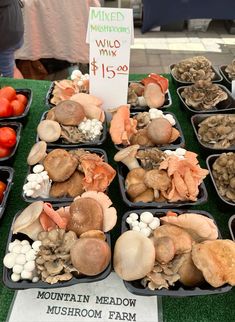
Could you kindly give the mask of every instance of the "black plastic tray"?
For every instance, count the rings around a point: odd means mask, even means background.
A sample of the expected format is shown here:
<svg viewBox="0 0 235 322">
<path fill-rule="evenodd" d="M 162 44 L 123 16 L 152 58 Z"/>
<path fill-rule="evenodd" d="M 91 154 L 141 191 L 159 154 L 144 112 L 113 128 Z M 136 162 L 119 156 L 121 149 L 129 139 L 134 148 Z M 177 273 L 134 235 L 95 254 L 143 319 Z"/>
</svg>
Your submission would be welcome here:
<svg viewBox="0 0 235 322">
<path fill-rule="evenodd" d="M 191 82 L 181 81 L 179 80 L 173 75 L 172 70 L 176 64 L 172 64 L 170 66 L 169 65 L 170 73 L 173 79 L 178 87 L 181 86 L 190 85 L 194 83 L 195 82 Z M 211 67 L 212 69 L 215 74 L 214 78 L 212 80 L 213 83 L 218 83 L 222 81 L 222 77 L 218 71 L 212 66 Z"/>
<path fill-rule="evenodd" d="M 50 86 L 47 92 L 45 99 L 45 103 L 46 107 L 50 109 L 51 108 L 55 106 L 56 105 L 51 103 L 52 95 L 53 90 L 55 86 L 55 82 L 53 82 L 55 81 L 51 82 Z"/>
<path fill-rule="evenodd" d="M 129 206 L 131 208 L 174 208 L 188 206 L 192 206 L 199 205 L 203 204 L 207 202 L 208 194 L 204 182 L 201 183 L 199 187 L 199 191 L 198 198 L 195 202 L 191 201 L 166 202 L 151 202 L 147 203 L 141 202 L 133 202 L 129 199 L 128 198 L 125 187 L 125 179 L 127 175 L 128 171 L 127 167 L 125 165 L 118 163 L 117 165 L 118 169 L 117 174 L 118 172 L 118 177 L 120 190 L 122 198 L 125 204 Z"/>
<path fill-rule="evenodd" d="M 207 118 L 213 116 L 212 114 L 196 114 L 198 115 L 193 115 L 191 118 L 192 127 L 193 127 L 195 134 L 200 145 L 204 148 L 209 150 L 220 151 L 218 150 L 227 151 L 235 151 L 235 145 L 231 145 L 230 147 L 226 148 L 216 148 L 209 144 L 202 142 L 200 138 L 199 137 L 198 132 L 199 128 L 199 124 Z M 225 114 L 228 115 L 235 116 L 235 114 Z M 217 114 L 215 115 L 219 115 L 221 114 Z"/>
<path fill-rule="evenodd" d="M 206 162 L 210 175 L 212 181 L 216 191 L 220 199 L 227 204 L 231 206 L 235 207 L 235 202 L 230 201 L 225 199 L 225 198 L 221 196 L 219 192 L 215 181 L 213 175 L 212 170 L 212 166 L 213 164 L 220 155 L 221 154 L 214 154 L 207 157 Z"/>
<path fill-rule="evenodd" d="M 171 114 L 175 120 L 176 123 L 174 127 L 180 132 L 180 137 L 174 142 L 168 145 L 157 145 L 153 146 L 156 147 L 161 150 L 172 149 L 174 150 L 180 147 L 184 147 L 185 145 L 185 139 L 180 125 L 177 118 L 176 117 L 174 113 L 164 111 L 163 114 Z M 120 150 L 126 147 L 122 144 L 118 145 L 115 144 L 115 148 L 118 150 Z M 139 113 L 137 112 L 132 112 L 130 113 L 131 117 Z M 141 148 L 145 148 L 147 147 L 141 146 Z"/>
<path fill-rule="evenodd" d="M 23 191 L 22 189 L 22 198 L 27 202 L 32 203 L 32 202 L 41 200 L 45 202 L 56 203 L 62 203 L 60 202 L 67 203 L 72 202 L 74 198 L 70 197 L 56 198 L 49 197 L 49 198 L 36 197 L 38 198 L 27 197 Z M 108 160 L 106 152 L 104 150 L 97 148 L 83 148 L 87 151 L 91 151 L 90 152 L 96 153 L 101 156 L 103 156 L 103 160 L 108 163 Z M 27 177 L 31 172 L 32 174 L 32 168 L 35 166 L 29 166 L 29 167 L 24 183 L 25 185 L 27 182 Z M 68 149 L 64 149 L 68 151 L 72 150 L 76 150 L 79 148 L 73 148 L 75 147 Z M 47 153 L 53 150 L 55 149 L 47 149 Z"/>
<path fill-rule="evenodd" d="M 232 239 L 235 241 L 235 215 L 232 215 L 229 220 L 228 225 Z"/>
<path fill-rule="evenodd" d="M 147 296 L 167 296 L 180 297 L 193 296 L 215 294 L 221 294 L 229 291 L 232 287 L 227 284 L 223 286 L 216 288 L 213 287 L 206 282 L 200 286 L 196 287 L 188 287 L 183 285 L 178 280 L 173 287 L 171 285 L 169 289 L 162 289 L 153 291 L 147 288 L 144 288 L 141 284 L 141 280 L 134 281 L 124 281 L 125 287 L 132 293 L 136 295 Z M 149 211 L 153 213 L 154 217 L 159 217 L 165 216 L 168 209 L 160 209 L 162 210 L 154 209 L 143 209 L 139 210 L 134 210 L 138 215 L 144 211 Z M 182 210 L 174 209 L 172 210 L 178 214 L 185 213 L 195 213 L 203 215 L 210 218 L 214 220 L 215 224 L 216 223 L 212 215 L 205 211 L 199 210 Z M 129 229 L 129 225 L 126 223 L 126 219 L 132 211 L 127 211 L 124 215 L 122 219 L 122 227 L 121 232 L 123 233 Z M 219 237 L 221 240 L 221 235 L 219 231 Z"/>
<path fill-rule="evenodd" d="M 73 277 L 70 281 L 60 282 L 54 284 L 50 284 L 42 281 L 34 282 L 28 280 L 24 280 L 17 282 L 13 282 L 10 277 L 12 273 L 12 270 L 7 268 L 3 265 L 3 282 L 7 288 L 18 290 L 23 289 L 39 288 L 48 289 L 71 286 L 75 284 L 86 283 L 94 282 L 102 280 L 108 276 L 111 272 L 112 268 L 111 267 L 111 260 L 107 268 L 103 272 L 99 274 L 94 276 L 90 276 L 82 275 L 78 277 Z M 21 209 L 15 216 L 13 220 L 10 232 L 8 237 L 5 255 L 8 253 L 8 247 L 9 243 L 14 241 L 15 239 L 22 240 L 27 239 L 30 243 L 34 243 L 27 235 L 20 233 L 12 235 L 12 228 L 15 221 L 22 211 Z M 109 233 L 106 233 L 106 240 L 111 249 L 111 238 Z M 53 208 L 56 209 L 63 206 L 67 206 L 69 204 L 59 204 L 57 205 L 53 205 Z"/>
<path fill-rule="evenodd" d="M 218 84 L 218 86 L 228 94 L 228 98 L 225 100 L 220 102 L 213 108 L 209 110 L 197 110 L 187 105 L 184 99 L 181 95 L 182 92 L 186 86 L 184 86 L 177 88 L 177 93 L 181 101 L 183 106 L 189 111 L 192 113 L 198 114 L 213 113 L 228 113 L 234 111 L 235 111 L 235 101 L 231 93 L 225 86 Z"/>
<path fill-rule="evenodd" d="M 107 125 L 106 120 L 102 123 L 103 125 L 103 129 L 100 138 L 93 141 L 88 141 L 80 143 L 67 143 L 63 142 L 61 138 L 58 140 L 54 142 L 47 142 L 47 144 L 48 148 L 55 147 L 53 148 L 60 147 L 64 148 L 77 147 L 91 147 L 98 146 L 103 144 L 107 137 Z M 46 119 L 46 116 L 48 112 L 47 111 L 42 114 L 42 116 L 40 122 Z M 39 142 L 40 140 L 37 134 L 36 138 L 36 142 Z"/>
<path fill-rule="evenodd" d="M 10 155 L 6 156 L 7 157 L 0 158 L 0 163 L 8 160 L 12 158 L 14 155 L 17 149 L 20 139 L 22 127 L 22 124 L 17 122 L 0 122 L 0 128 L 3 127 L 9 127 L 15 130 L 16 132 L 16 143 L 14 147 L 13 147 L 11 152 Z"/>
<path fill-rule="evenodd" d="M 5 117 L 0 117 L 0 121 L 20 121 L 26 117 L 29 112 L 30 107 L 32 102 L 33 94 L 31 90 L 32 89 L 16 89 L 16 93 L 18 94 L 22 94 L 26 96 L 28 101 L 24 111 L 21 115 L 17 116 Z"/>
<path fill-rule="evenodd" d="M 231 92 L 231 88 L 232 84 L 231 80 L 228 75 L 228 74 L 225 70 L 227 66 L 228 65 L 223 65 L 219 67 L 219 70 L 222 76 L 224 81 L 226 84 L 226 85 Z"/>
<path fill-rule="evenodd" d="M 10 167 L 4 166 L 0 166 L 0 180 L 6 184 L 6 188 L 4 193 L 3 196 L 2 202 L 0 204 L 0 219 L 2 218 L 6 205 L 8 196 L 13 182 L 14 169 Z"/>
</svg>

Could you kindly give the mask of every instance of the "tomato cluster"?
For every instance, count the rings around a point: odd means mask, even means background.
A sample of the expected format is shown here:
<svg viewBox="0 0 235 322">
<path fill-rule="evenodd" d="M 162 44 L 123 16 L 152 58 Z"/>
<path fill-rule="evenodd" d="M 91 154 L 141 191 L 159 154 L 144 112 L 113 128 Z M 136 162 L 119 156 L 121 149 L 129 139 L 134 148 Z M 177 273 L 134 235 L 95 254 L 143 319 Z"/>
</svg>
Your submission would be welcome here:
<svg viewBox="0 0 235 322">
<path fill-rule="evenodd" d="M 21 115 L 24 111 L 28 101 L 26 96 L 22 94 L 17 94 L 15 89 L 13 87 L 7 86 L 0 89 L 0 117 L 6 117 L 17 116 Z"/>
<path fill-rule="evenodd" d="M 0 204 L 2 202 L 4 194 L 4 192 L 6 189 L 7 185 L 2 181 L 0 181 Z"/>
<path fill-rule="evenodd" d="M 8 156 L 11 154 L 12 150 L 15 145 L 17 141 L 17 136 L 16 132 L 13 128 L 9 127 L 5 126 L 7 127 L 1 127 L 0 130 L 0 158 L 3 158 Z"/>
</svg>

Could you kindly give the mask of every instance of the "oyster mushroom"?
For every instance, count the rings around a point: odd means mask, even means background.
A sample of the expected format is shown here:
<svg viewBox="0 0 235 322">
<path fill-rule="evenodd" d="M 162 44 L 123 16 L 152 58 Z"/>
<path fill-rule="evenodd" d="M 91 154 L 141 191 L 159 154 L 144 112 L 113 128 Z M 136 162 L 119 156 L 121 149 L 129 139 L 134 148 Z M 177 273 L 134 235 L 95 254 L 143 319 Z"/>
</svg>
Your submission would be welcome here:
<svg viewBox="0 0 235 322">
<path fill-rule="evenodd" d="M 36 143 L 32 146 L 32 147 L 28 155 L 27 160 L 28 165 L 34 165 L 38 163 L 41 163 L 45 158 L 47 154 L 46 152 L 47 146 L 46 142 L 45 141 L 41 141 Z"/>
<path fill-rule="evenodd" d="M 73 245 L 70 251 L 72 264 L 81 273 L 89 276 L 93 276 L 102 273 L 107 267 L 111 259 L 111 250 L 109 246 L 105 241 L 98 238 L 79 238 Z"/>
<path fill-rule="evenodd" d="M 171 180 L 168 176 L 166 171 L 154 169 L 154 170 L 147 171 L 145 175 L 144 180 L 145 185 L 149 188 L 152 188 L 154 191 L 154 196 L 155 198 L 159 198 L 160 194 L 160 191 L 166 191 L 171 185 Z"/>
<path fill-rule="evenodd" d="M 56 121 L 64 125 L 68 125 L 75 126 L 82 122 L 85 117 L 83 106 L 77 102 L 70 100 L 64 100 L 55 106 L 54 110 Z"/>
<path fill-rule="evenodd" d="M 55 121 L 51 120 L 44 120 L 40 122 L 37 128 L 37 132 L 40 139 L 46 142 L 53 142 L 57 141 L 60 137 L 61 133 L 61 128 L 59 123 Z"/>
<path fill-rule="evenodd" d="M 114 155 L 114 160 L 117 162 L 121 162 L 127 166 L 129 170 L 140 167 L 140 166 L 135 156 L 136 156 L 138 150 L 140 146 L 138 145 L 132 145 L 121 150 Z"/>
<path fill-rule="evenodd" d="M 44 263 L 44 265 L 49 275 L 52 276 L 58 275 L 63 269 L 63 264 L 62 260 L 58 260 L 56 261 L 50 262 L 48 261 Z"/>
<path fill-rule="evenodd" d="M 25 234 L 31 238 L 33 240 L 37 240 L 38 235 L 43 229 L 42 225 L 40 224 L 39 217 L 43 210 L 43 202 L 41 201 L 36 201 L 31 204 L 21 212 L 21 213 L 17 218 L 14 223 L 12 228 L 13 232 L 13 234 L 21 233 Z"/>
<path fill-rule="evenodd" d="M 114 262 L 113 260 L 114 269 L 118 276 L 124 280 L 131 281 L 143 278 L 151 271 L 154 265 L 155 257 L 155 251 L 154 246 L 152 242 L 149 238 L 138 232 L 131 230 L 123 233 L 117 240 L 114 249 Z"/>
</svg>

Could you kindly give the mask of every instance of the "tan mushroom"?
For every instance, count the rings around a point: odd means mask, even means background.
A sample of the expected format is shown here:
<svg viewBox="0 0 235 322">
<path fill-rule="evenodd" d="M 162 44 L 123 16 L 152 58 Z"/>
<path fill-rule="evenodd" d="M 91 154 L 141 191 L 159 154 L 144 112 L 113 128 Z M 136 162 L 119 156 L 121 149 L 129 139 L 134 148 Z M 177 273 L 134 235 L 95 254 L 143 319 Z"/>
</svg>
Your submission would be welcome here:
<svg viewBox="0 0 235 322">
<path fill-rule="evenodd" d="M 117 162 L 121 162 L 127 166 L 129 170 L 140 167 L 140 166 L 136 158 L 136 155 L 138 150 L 140 146 L 138 145 L 132 145 L 121 150 L 114 155 L 114 160 Z"/>
<path fill-rule="evenodd" d="M 54 109 L 55 117 L 57 121 L 61 124 L 66 125 L 73 125 L 73 126 L 77 125 L 81 123 L 85 117 L 83 106 L 77 102 L 70 100 L 65 100 L 56 105 Z"/>
<path fill-rule="evenodd" d="M 147 134 L 150 140 L 156 144 L 159 145 L 166 144 L 170 141 L 172 133 L 172 126 L 170 122 L 166 119 L 162 117 L 158 118 L 156 118 L 151 121 L 151 122 L 147 127 Z"/>
<path fill-rule="evenodd" d="M 40 122 L 37 128 L 37 132 L 40 139 L 46 142 L 53 142 L 57 141 L 60 137 L 61 133 L 61 128 L 59 123 L 55 121 L 51 120 L 44 120 Z"/>
<path fill-rule="evenodd" d="M 28 165 L 34 165 L 38 163 L 41 163 L 45 158 L 47 154 L 46 152 L 47 146 L 46 142 L 44 141 L 38 141 L 40 142 L 35 143 L 32 147 L 27 158 L 27 161 Z"/>
<path fill-rule="evenodd" d="M 154 191 L 154 196 L 155 198 L 159 198 L 160 194 L 160 191 L 166 191 L 171 185 L 171 180 L 168 176 L 166 171 L 162 170 L 160 170 L 154 169 L 156 170 L 151 170 L 146 172 L 144 179 L 144 182 L 148 188 L 152 188 Z"/>
</svg>

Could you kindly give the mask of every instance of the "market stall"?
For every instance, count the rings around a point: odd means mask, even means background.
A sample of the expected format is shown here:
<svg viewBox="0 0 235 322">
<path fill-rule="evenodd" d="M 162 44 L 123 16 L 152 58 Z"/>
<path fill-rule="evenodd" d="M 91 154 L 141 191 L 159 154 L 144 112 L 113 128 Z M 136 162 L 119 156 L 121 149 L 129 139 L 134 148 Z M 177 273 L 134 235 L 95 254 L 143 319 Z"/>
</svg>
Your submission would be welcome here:
<svg viewBox="0 0 235 322">
<path fill-rule="evenodd" d="M 0 87 L 8 85 L 18 88 L 30 88 L 33 92 L 33 99 L 30 111 L 21 134 L 20 142 L 15 156 L 11 164 L 15 171 L 14 182 L 8 200 L 6 208 L 0 224 L 0 234 L 2 239 L 0 248 L 1 270 L 2 275 L 2 260 L 4 256 L 7 239 L 12 220 L 18 210 L 23 209 L 27 205 L 21 197 L 23 184 L 27 173 L 28 167 L 26 163 L 26 159 L 32 145 L 34 144 L 36 136 L 36 128 L 41 118 L 42 114 L 46 109 L 45 98 L 51 83 L 47 81 L 19 80 L 6 79 L 0 79 Z M 165 321 L 229 321 L 234 320 L 234 298 L 235 292 L 234 289 L 227 293 L 221 294 L 202 296 L 180 298 L 168 297 L 163 297 L 163 317 Z M 171 76 L 167 75 L 169 82 L 169 88 L 171 95 L 173 104 L 167 110 L 175 114 L 181 126 L 185 139 L 187 149 L 196 152 L 199 156 L 199 160 L 202 167 L 206 167 L 206 156 L 210 154 L 200 148 L 192 129 L 190 122 L 190 114 L 181 108 L 179 99 L 176 92 L 176 88 L 172 80 Z M 228 227 L 228 223 L 229 217 L 234 213 L 234 207 L 230 207 L 222 203 L 217 196 L 209 176 L 205 181 L 208 194 L 208 200 L 203 206 L 195 206 L 190 209 L 207 210 L 215 219 L 223 238 L 230 238 Z M 111 234 L 112 240 L 112 249 L 116 240 L 120 233 L 120 227 L 122 216 L 128 209 L 122 201 L 120 197 L 118 181 L 116 177 L 109 190 L 109 195 L 118 212 L 118 222 Z M 2 322 L 6 319 L 14 293 L 3 285 L 1 274 L 0 295 L 1 302 L 0 319 Z M 109 136 L 106 141 L 102 146 L 108 155 L 109 163 L 116 169 L 116 164 L 113 159 L 114 154 L 117 152 Z M 144 75 L 130 75 L 130 80 L 138 80 L 142 79 Z"/>
</svg>

